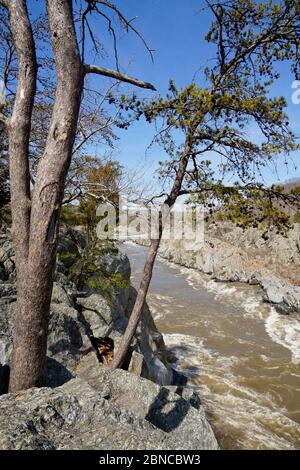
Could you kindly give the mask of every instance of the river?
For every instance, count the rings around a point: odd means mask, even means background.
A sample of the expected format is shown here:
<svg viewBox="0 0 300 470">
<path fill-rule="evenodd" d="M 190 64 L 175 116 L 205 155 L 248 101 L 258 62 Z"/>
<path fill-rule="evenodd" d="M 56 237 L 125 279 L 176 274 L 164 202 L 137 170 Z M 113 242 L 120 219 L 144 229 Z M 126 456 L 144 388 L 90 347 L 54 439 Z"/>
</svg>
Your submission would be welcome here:
<svg viewBox="0 0 300 470">
<path fill-rule="evenodd" d="M 166 345 L 177 369 L 189 376 L 190 382 L 198 391 L 212 426 L 223 449 L 300 449 L 300 323 L 295 317 L 279 315 L 271 306 L 262 302 L 260 287 L 243 284 L 216 282 L 198 271 L 181 267 L 158 258 L 155 266 L 148 299 L 148 303 L 158 328 L 163 334 Z M 121 249 L 128 254 L 131 264 L 133 285 L 138 287 L 147 251 L 146 248 L 127 243 Z"/>
</svg>

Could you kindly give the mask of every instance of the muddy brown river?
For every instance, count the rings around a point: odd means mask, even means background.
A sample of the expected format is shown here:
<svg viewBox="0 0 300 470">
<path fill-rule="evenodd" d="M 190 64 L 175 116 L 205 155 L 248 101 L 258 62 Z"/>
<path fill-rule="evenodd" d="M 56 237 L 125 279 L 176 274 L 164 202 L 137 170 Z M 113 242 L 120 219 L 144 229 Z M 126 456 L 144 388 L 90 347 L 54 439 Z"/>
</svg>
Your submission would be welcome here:
<svg viewBox="0 0 300 470">
<path fill-rule="evenodd" d="M 234 283 L 215 282 L 205 275 L 194 270 L 180 267 L 159 258 L 156 264 L 148 298 L 148 302 L 158 328 L 164 335 L 165 343 L 170 352 L 176 359 L 175 367 L 189 376 L 190 382 L 199 392 L 206 411 L 220 444 L 223 449 L 300 449 L 300 321 L 292 316 L 281 316 L 270 306 L 261 301 L 261 290 L 257 287 Z M 148 249 L 132 244 L 124 244 L 122 250 L 128 254 L 132 268 L 132 282 L 137 287 L 139 283 L 146 255 Z"/>
</svg>

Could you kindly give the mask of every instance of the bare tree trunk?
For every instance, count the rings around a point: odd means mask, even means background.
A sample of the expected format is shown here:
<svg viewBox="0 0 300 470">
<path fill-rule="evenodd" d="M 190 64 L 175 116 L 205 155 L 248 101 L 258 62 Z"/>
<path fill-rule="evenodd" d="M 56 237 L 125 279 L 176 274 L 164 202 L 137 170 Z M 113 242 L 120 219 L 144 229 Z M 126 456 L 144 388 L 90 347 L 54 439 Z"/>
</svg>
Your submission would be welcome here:
<svg viewBox="0 0 300 470">
<path fill-rule="evenodd" d="M 27 259 L 24 269 L 18 270 L 18 297 L 14 322 L 14 346 L 11 367 L 10 390 L 15 391 L 34 386 L 43 386 L 46 382 L 46 352 L 50 305 L 58 237 L 58 223 L 66 176 L 70 163 L 78 116 L 84 75 L 79 53 L 72 15 L 72 5 L 70 1 L 60 0 L 48 0 L 47 8 L 57 73 L 57 86 L 55 103 L 45 151 L 39 163 L 36 180 L 32 196 L 29 239 L 27 237 Z M 10 13 L 15 16 L 11 7 Z M 12 3 L 26 3 L 16 1 Z M 16 43 L 18 38 L 14 35 Z"/>
<path fill-rule="evenodd" d="M 147 258 L 144 267 L 142 280 L 138 290 L 136 300 L 120 345 L 114 357 L 112 364 L 112 368 L 120 368 L 124 361 L 142 315 L 143 309 L 151 280 L 155 261 L 160 244 L 165 222 L 172 208 L 175 203 L 180 192 L 188 163 L 192 150 L 192 132 L 190 131 L 186 137 L 185 148 L 179 165 L 174 183 L 170 193 L 161 207 L 162 213 L 159 222 L 159 229 L 157 239 L 151 241 Z"/>
<path fill-rule="evenodd" d="M 16 258 L 17 284 L 18 295 L 21 299 L 26 292 L 26 276 L 29 245 L 30 219 L 30 186 L 28 152 L 32 111 L 36 87 L 36 81 L 37 67 L 34 42 L 25 1 L 12 0 L 9 5 L 10 23 L 17 51 L 19 62 L 19 75 L 18 86 L 12 116 L 9 122 L 9 157 L 12 215 L 12 232 Z M 21 312 L 21 305 L 18 301 L 14 312 Z"/>
<path fill-rule="evenodd" d="M 9 11 L 10 25 L 19 60 L 18 86 L 11 119 L 3 121 L 8 125 L 11 190 L 12 224 L 13 239 L 16 255 L 17 285 L 17 301 L 14 314 L 13 349 L 10 380 L 10 391 L 14 392 L 34 386 L 46 385 L 46 353 L 50 306 L 53 284 L 53 276 L 57 248 L 59 219 L 67 173 L 70 165 L 78 118 L 84 78 L 87 73 L 94 73 L 112 77 L 143 88 L 154 89 L 153 85 L 102 67 L 83 64 L 79 51 L 74 24 L 72 4 L 72 0 L 46 0 L 48 18 L 56 69 L 57 81 L 55 101 L 44 153 L 39 162 L 33 192 L 30 191 L 29 150 L 30 135 L 33 105 L 36 91 L 37 65 L 34 40 L 25 0 L 0 0 L 0 3 Z"/>
</svg>

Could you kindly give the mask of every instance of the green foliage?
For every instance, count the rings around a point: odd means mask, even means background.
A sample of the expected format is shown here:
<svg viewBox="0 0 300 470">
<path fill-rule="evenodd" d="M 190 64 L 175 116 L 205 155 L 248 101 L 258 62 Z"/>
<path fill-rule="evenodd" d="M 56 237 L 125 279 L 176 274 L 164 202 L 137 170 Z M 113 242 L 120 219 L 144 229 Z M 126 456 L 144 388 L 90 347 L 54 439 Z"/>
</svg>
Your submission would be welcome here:
<svg viewBox="0 0 300 470">
<path fill-rule="evenodd" d="M 108 274 L 104 265 L 99 262 L 104 254 L 112 254 L 118 251 L 113 240 L 99 240 L 93 233 L 89 233 L 87 242 L 84 248 L 80 250 L 79 254 L 65 253 L 59 254 L 59 260 L 63 261 L 67 259 L 68 261 L 73 259 L 73 263 L 69 269 L 68 276 L 69 278 L 76 286 L 80 290 L 87 288 L 96 289 L 106 298 L 110 301 L 113 290 L 122 289 L 128 287 L 128 282 L 121 273 Z"/>
<path fill-rule="evenodd" d="M 225 186 L 220 182 L 216 185 L 212 184 L 202 188 L 201 192 L 195 194 L 190 198 L 190 202 L 200 204 L 208 209 L 207 220 L 214 220 L 221 221 L 228 220 L 243 228 L 252 227 L 258 228 L 264 231 L 273 227 L 279 233 L 286 234 L 287 230 L 291 228 L 294 221 L 294 216 L 295 208 L 300 207 L 300 201 L 298 195 L 286 190 L 284 186 L 275 186 L 265 188 L 261 185 L 255 184 L 244 186 L 237 184 L 230 187 Z"/>
<path fill-rule="evenodd" d="M 233 89 L 237 86 L 256 88 L 268 86 L 280 76 L 276 66 L 278 62 L 286 61 L 290 63 L 292 72 L 297 79 L 300 71 L 299 52 L 299 34 L 300 6 L 298 0 L 283 0 L 279 1 L 269 0 L 264 1 L 244 0 L 229 0 L 225 2 L 208 3 L 213 14 L 214 20 L 206 37 L 207 41 L 214 44 L 217 48 L 217 56 L 216 65 L 206 71 L 206 76 L 215 84 L 221 83 L 227 87 Z"/>
<path fill-rule="evenodd" d="M 226 217 L 242 226 L 262 224 L 275 224 L 281 229 L 290 227 L 290 218 L 285 209 L 288 204 L 299 204 L 299 193 L 284 193 L 280 188 L 267 188 L 257 182 L 263 167 L 284 158 L 285 164 L 290 153 L 300 148 L 292 131 L 285 110 L 287 103 L 283 97 L 271 97 L 270 87 L 279 76 L 277 65 L 281 60 L 289 62 L 296 77 L 299 72 L 300 6 L 298 0 L 285 0 L 278 3 L 271 0 L 260 2 L 248 0 L 231 0 L 213 3 L 207 0 L 214 20 L 205 39 L 216 46 L 216 59 L 213 65 L 205 71 L 206 86 L 199 87 L 195 82 L 180 90 L 171 80 L 166 97 L 159 96 L 147 102 L 140 101 L 134 94 L 130 99 L 122 96 L 120 104 L 123 109 L 135 114 L 137 119 L 143 116 L 149 124 L 155 122 L 158 131 L 152 141 L 163 148 L 169 158 L 161 163 L 160 172 L 161 180 L 166 184 L 174 182 L 183 156 L 189 143 L 188 164 L 179 194 L 197 194 L 192 201 L 207 206 L 211 212 L 221 204 Z M 237 179 L 237 184 L 226 188 L 223 180 L 232 179 L 233 174 Z M 253 131 L 253 127 L 258 131 L 255 142 L 247 136 Z"/>
<path fill-rule="evenodd" d="M 76 177 L 78 186 L 80 186 L 80 191 L 77 196 L 79 203 L 77 205 L 70 203 L 62 205 L 61 220 L 64 225 L 69 226 L 84 226 L 86 231 L 95 230 L 96 226 L 100 219 L 96 214 L 98 205 L 102 202 L 111 204 L 118 209 L 119 193 L 120 179 L 123 173 L 123 166 L 118 162 L 110 159 L 104 162 L 92 157 L 87 156 L 80 164 L 78 168 Z"/>
<path fill-rule="evenodd" d="M 80 198 L 79 211 L 84 225 L 90 229 L 94 229 L 99 221 L 99 217 L 97 217 L 96 213 L 99 203 L 104 203 L 108 202 L 118 208 L 119 194 L 119 181 L 122 174 L 122 167 L 120 163 L 109 159 L 107 162 L 95 166 L 86 173 L 86 178 L 83 184 L 85 190 L 82 197 Z"/>
<path fill-rule="evenodd" d="M 72 204 L 69 204 L 62 206 L 61 215 L 61 224 L 69 227 L 80 226 L 84 225 L 85 221 L 85 219 L 78 205 L 77 206 Z"/>
</svg>

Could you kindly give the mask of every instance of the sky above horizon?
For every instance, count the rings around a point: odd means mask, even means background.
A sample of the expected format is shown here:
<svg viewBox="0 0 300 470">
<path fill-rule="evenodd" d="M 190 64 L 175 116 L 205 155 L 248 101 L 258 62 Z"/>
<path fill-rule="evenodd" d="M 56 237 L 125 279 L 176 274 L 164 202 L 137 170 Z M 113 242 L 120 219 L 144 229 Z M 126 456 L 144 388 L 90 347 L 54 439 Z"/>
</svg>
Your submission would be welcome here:
<svg viewBox="0 0 300 470">
<path fill-rule="evenodd" d="M 164 94 L 168 88 L 169 80 L 174 79 L 176 86 L 185 86 L 195 80 L 198 85 L 205 86 L 203 71 L 206 66 L 210 65 L 215 53 L 214 46 L 207 43 L 204 38 L 210 26 L 211 16 L 205 5 L 205 0 L 118 0 L 114 2 L 128 19 L 137 17 L 133 23 L 146 40 L 149 47 L 153 50 L 154 62 L 137 36 L 131 32 L 127 34 L 117 27 L 118 52 L 121 71 L 145 81 L 153 83 L 159 93 Z M 164 156 L 160 148 L 156 146 L 147 150 L 154 134 L 154 128 L 141 120 L 130 126 L 128 130 L 115 129 L 118 139 L 113 156 L 126 166 L 133 169 L 140 164 L 145 164 L 147 178 L 152 179 L 153 173 Z M 282 74 L 280 78 L 272 88 L 272 95 L 283 95 L 288 103 L 287 113 L 289 116 L 292 129 L 296 135 L 300 137 L 300 104 L 292 104 L 292 84 L 294 79 L 291 74 L 288 67 L 280 66 Z M 265 168 L 262 172 L 266 184 L 286 180 L 300 176 L 300 154 L 296 151 L 288 168 L 283 159 L 277 163 L 277 172 Z M 91 24 L 95 32 L 103 42 L 106 54 L 97 65 L 111 68 L 115 68 L 113 41 L 107 30 L 107 22 L 103 19 L 91 20 Z M 29 9 L 36 14 L 43 10 L 43 1 L 29 0 Z M 103 87 L 105 82 L 102 78 L 96 77 L 90 79 L 93 86 Z M 152 96 L 153 92 L 141 90 L 138 94 L 143 97 Z M 101 155 L 106 150 L 100 146 L 91 150 Z M 256 136 L 255 129 L 250 127 L 249 133 L 255 142 Z M 130 86 L 125 86 L 124 90 L 138 90 Z"/>
</svg>

